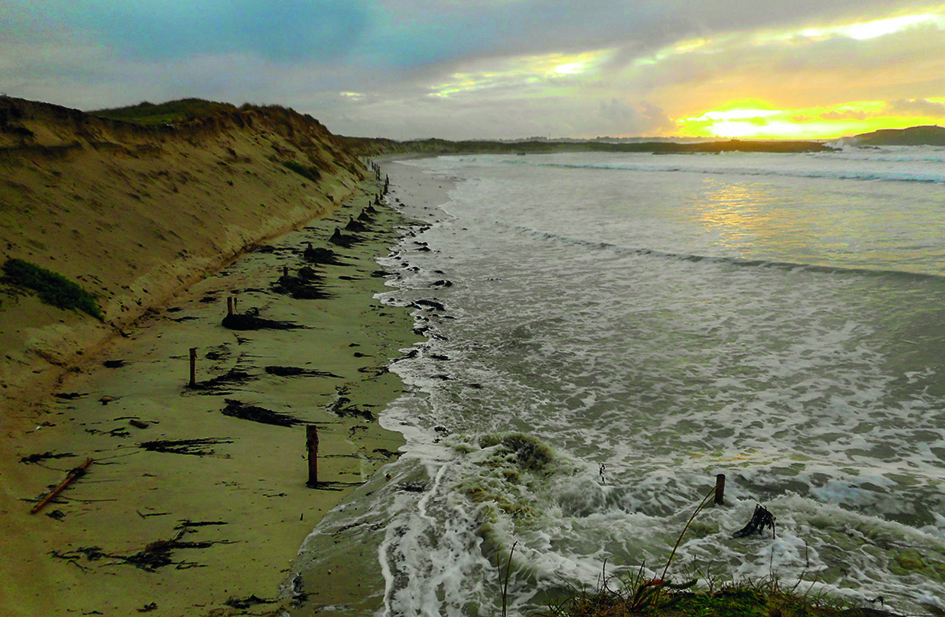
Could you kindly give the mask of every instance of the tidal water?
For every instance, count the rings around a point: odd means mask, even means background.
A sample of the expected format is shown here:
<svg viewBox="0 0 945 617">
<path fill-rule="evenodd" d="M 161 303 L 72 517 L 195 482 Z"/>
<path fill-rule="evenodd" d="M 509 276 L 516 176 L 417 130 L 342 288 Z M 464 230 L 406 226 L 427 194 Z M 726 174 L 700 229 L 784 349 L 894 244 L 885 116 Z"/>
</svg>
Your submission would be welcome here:
<svg viewBox="0 0 945 617">
<path fill-rule="evenodd" d="M 726 504 L 699 513 L 666 575 L 672 580 L 773 579 L 802 593 L 838 595 L 855 604 L 921 615 L 945 607 L 945 148 L 845 149 L 837 153 L 688 155 L 582 154 L 443 157 L 402 163 L 456 184 L 437 212 L 413 213 L 392 194 L 392 203 L 429 222 L 413 228 L 382 264 L 396 274 L 382 301 L 410 307 L 428 340 L 391 365 L 409 389 L 385 411 L 381 422 L 408 440 L 401 458 L 343 509 L 325 518 L 304 546 L 298 572 L 320 559 L 326 542 L 354 522 L 361 530 L 346 540 L 371 548 L 384 575 L 371 583 L 387 615 L 500 615 L 507 559 L 513 555 L 506 602 L 512 616 L 541 608 L 567 586 L 596 586 L 601 576 L 661 575 L 676 539 L 719 473 L 727 474 Z M 776 516 L 776 531 L 735 539 L 759 503 Z"/>
</svg>

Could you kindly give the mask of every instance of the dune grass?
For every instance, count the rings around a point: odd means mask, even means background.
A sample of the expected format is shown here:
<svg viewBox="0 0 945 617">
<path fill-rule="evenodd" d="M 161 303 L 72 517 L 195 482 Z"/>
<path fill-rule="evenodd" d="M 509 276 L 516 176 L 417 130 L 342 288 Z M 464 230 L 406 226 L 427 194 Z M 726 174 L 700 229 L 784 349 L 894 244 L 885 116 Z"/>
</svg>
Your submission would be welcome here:
<svg viewBox="0 0 945 617">
<path fill-rule="evenodd" d="M 94 297 L 79 285 L 61 275 L 20 259 L 9 259 L 3 266 L 3 273 L 14 284 L 35 291 L 42 302 L 62 309 L 82 311 L 101 321 L 103 317 Z"/>
<path fill-rule="evenodd" d="M 97 110 L 88 113 L 99 117 L 146 125 L 160 125 L 191 120 L 199 117 L 210 116 L 222 110 L 236 110 L 235 105 L 194 98 L 188 98 L 157 104 L 142 102 L 136 105 L 116 108 Z"/>
<path fill-rule="evenodd" d="M 314 166 L 306 166 L 294 161 L 283 161 L 282 165 L 307 179 L 311 180 L 313 182 L 318 182 L 321 174 Z"/>
</svg>

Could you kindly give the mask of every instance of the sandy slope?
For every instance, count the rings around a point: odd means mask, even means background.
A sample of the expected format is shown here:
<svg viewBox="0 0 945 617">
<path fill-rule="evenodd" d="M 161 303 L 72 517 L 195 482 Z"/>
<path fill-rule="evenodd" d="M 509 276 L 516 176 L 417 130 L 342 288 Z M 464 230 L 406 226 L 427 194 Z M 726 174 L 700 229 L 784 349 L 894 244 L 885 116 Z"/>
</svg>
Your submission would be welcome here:
<svg viewBox="0 0 945 617">
<path fill-rule="evenodd" d="M 326 212 L 352 194 L 361 178 L 358 161 L 344 152 L 325 128 L 310 118 L 285 110 L 266 108 L 229 113 L 178 127 L 147 128 L 95 118 L 72 109 L 0 97 L 0 262 L 16 256 L 69 277 L 97 296 L 106 318 L 104 325 L 82 314 L 50 308 L 0 282 L 0 349 L 5 350 L 0 370 L 0 402 L 9 411 L 11 399 L 28 405 L 36 387 L 47 388 L 60 369 L 82 360 L 80 356 L 189 284 L 233 259 L 246 245 L 285 231 Z M 283 167 L 286 160 L 318 167 L 323 179 L 316 184 Z"/>
</svg>

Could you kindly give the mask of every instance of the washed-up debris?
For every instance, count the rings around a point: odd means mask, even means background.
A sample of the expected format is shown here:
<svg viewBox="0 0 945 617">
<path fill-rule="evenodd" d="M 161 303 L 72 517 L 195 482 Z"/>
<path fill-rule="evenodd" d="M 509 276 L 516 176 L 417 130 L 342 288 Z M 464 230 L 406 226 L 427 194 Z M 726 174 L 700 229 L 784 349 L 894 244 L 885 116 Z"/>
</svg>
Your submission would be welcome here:
<svg viewBox="0 0 945 617">
<path fill-rule="evenodd" d="M 265 366 L 265 373 L 281 377 L 314 376 L 336 378 L 340 379 L 341 377 L 333 373 L 298 367 L 278 366 Z"/>
<path fill-rule="evenodd" d="M 85 396 L 85 394 L 76 392 L 72 392 L 68 393 L 57 393 L 53 396 L 62 400 L 73 400 Z"/>
<path fill-rule="evenodd" d="M 327 407 L 329 411 L 341 417 L 360 417 L 366 420 L 371 421 L 375 420 L 375 417 L 371 411 L 361 409 L 356 406 L 351 404 L 351 400 L 344 396 L 339 396 L 332 404 Z"/>
<path fill-rule="evenodd" d="M 233 399 L 225 399 L 227 406 L 221 411 L 224 415 L 266 424 L 288 427 L 303 423 L 302 421 L 289 415 L 253 405 L 249 405 Z"/>
<path fill-rule="evenodd" d="M 251 330 L 272 329 L 281 330 L 304 329 L 307 327 L 286 321 L 271 320 L 258 317 L 259 311 L 256 307 L 241 314 L 235 313 L 231 315 L 227 315 L 222 321 L 222 325 L 227 328 L 233 330 Z"/>
<path fill-rule="evenodd" d="M 733 538 L 741 538 L 746 537 L 755 533 L 761 535 L 766 527 L 771 527 L 774 538 L 776 535 L 775 524 L 776 518 L 764 507 L 760 505 L 756 505 L 752 518 L 746 526 L 733 534 Z"/>
<path fill-rule="evenodd" d="M 34 454 L 20 458 L 20 463 L 31 464 L 38 463 L 42 461 L 61 458 L 74 457 L 75 455 L 71 453 L 62 453 L 47 452 L 39 454 Z"/>
<path fill-rule="evenodd" d="M 109 360 L 103 362 L 103 366 L 107 368 L 118 368 L 128 365 L 124 360 L 118 359 L 120 360 Z"/>
<path fill-rule="evenodd" d="M 85 475 L 88 468 L 93 462 L 93 458 L 89 458 L 82 465 L 70 471 L 65 480 L 43 498 L 31 509 L 30 513 L 35 514 L 73 482 Z"/>
<path fill-rule="evenodd" d="M 198 382 L 186 385 L 186 389 L 208 394 L 219 393 L 224 390 L 228 390 L 230 386 L 247 382 L 255 377 L 241 370 L 234 368 L 223 374 L 208 380 Z"/>
<path fill-rule="evenodd" d="M 445 311 L 446 307 L 442 304 L 438 302 L 430 300 L 422 299 L 414 302 L 414 305 L 419 308 L 430 309 L 440 311 Z"/>
<path fill-rule="evenodd" d="M 232 443 L 232 440 L 216 438 L 199 438 L 197 439 L 169 440 L 159 440 L 143 442 L 138 445 L 142 448 L 149 451 L 187 455 L 202 456 L 206 456 L 214 454 L 214 450 L 208 446 L 226 443 Z"/>
<path fill-rule="evenodd" d="M 177 528 L 177 532 L 170 540 L 159 540 L 148 544 L 140 551 L 131 555 L 124 555 L 107 553 L 99 547 L 83 547 L 67 552 L 52 551 L 52 557 L 70 561 L 84 570 L 88 569 L 78 562 L 83 556 L 88 561 L 97 561 L 103 558 L 113 559 L 146 571 L 152 572 L 169 565 L 175 565 L 176 569 L 184 569 L 192 567 L 199 567 L 196 563 L 173 560 L 173 552 L 182 549 L 206 549 L 218 544 L 230 544 L 229 540 L 205 541 L 196 542 L 182 540 L 184 535 L 193 531 L 186 521 Z"/>
<path fill-rule="evenodd" d="M 319 265 L 343 265 L 334 252 L 326 248 L 314 248 L 310 242 L 303 253 L 303 259 L 309 263 Z"/>
<path fill-rule="evenodd" d="M 250 595 L 249 597 L 243 599 L 239 599 L 231 597 L 224 604 L 233 608 L 240 609 L 240 610 L 247 609 L 260 604 L 271 604 L 275 602 L 275 600 L 268 600 L 260 598 L 254 595 Z"/>
<path fill-rule="evenodd" d="M 272 290 L 278 293 L 289 296 L 295 299 L 308 300 L 327 299 L 331 297 L 331 294 L 325 292 L 319 282 L 319 277 L 310 269 L 304 269 L 309 271 L 312 276 L 301 276 L 301 271 L 299 276 L 282 275 L 276 282 L 272 284 Z"/>
<path fill-rule="evenodd" d="M 330 243 L 347 248 L 359 242 L 359 238 L 350 234 L 346 235 L 341 233 L 340 229 L 336 228 L 329 240 Z"/>
</svg>

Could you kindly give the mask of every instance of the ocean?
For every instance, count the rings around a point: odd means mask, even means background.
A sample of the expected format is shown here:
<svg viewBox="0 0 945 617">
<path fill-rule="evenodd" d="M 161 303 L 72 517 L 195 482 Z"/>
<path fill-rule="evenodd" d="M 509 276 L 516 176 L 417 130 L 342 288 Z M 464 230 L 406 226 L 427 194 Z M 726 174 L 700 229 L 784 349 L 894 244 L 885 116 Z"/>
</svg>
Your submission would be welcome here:
<svg viewBox="0 0 945 617">
<path fill-rule="evenodd" d="M 809 595 L 828 594 L 859 605 L 923 615 L 945 603 L 945 148 L 887 147 L 812 154 L 649 155 L 633 154 L 476 155 L 402 161 L 434 182 L 450 182 L 449 201 L 432 210 L 411 209 L 392 184 L 391 203 L 420 220 L 381 263 L 394 274 L 382 302 L 411 308 L 425 340 L 389 365 L 406 383 L 406 392 L 383 412 L 382 425 L 405 434 L 401 458 L 322 521 L 305 543 L 286 593 L 339 551 L 377 556 L 382 575 L 364 582 L 365 593 L 382 599 L 381 615 L 481 615 L 527 615 L 571 588 L 615 587 L 622 576 L 659 577 L 686 522 L 722 473 L 726 475 L 725 505 L 704 508 L 690 525 L 666 575 L 672 582 L 771 581 Z M 776 517 L 775 529 L 741 538 L 732 536 L 750 520 L 758 504 Z"/>
</svg>

